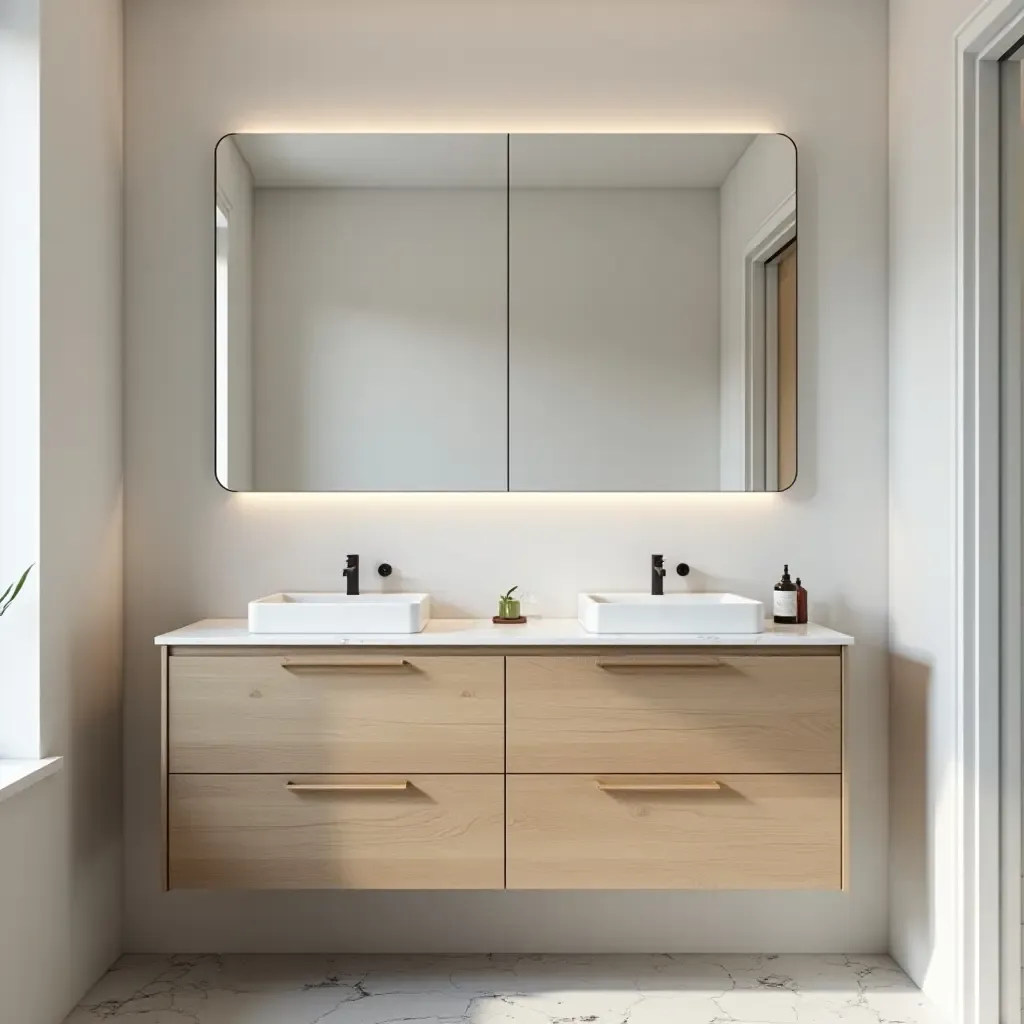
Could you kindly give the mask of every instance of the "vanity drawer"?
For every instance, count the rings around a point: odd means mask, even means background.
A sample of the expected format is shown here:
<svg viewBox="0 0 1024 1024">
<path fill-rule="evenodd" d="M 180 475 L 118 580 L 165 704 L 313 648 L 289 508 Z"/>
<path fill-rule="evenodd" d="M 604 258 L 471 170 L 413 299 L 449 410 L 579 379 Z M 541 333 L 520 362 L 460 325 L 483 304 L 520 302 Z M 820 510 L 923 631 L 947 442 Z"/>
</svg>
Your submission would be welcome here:
<svg viewBox="0 0 1024 1024">
<path fill-rule="evenodd" d="M 681 655 L 509 657 L 507 669 L 507 751 L 509 772 L 833 773 L 841 771 L 841 660 L 839 655 L 718 655 L 713 652 Z"/>
<path fill-rule="evenodd" d="M 841 781 L 840 775 L 721 775 L 710 778 L 660 776 L 518 775 L 507 779 L 507 888 L 514 889 L 836 889 L 842 888 Z"/>
<path fill-rule="evenodd" d="M 502 657 L 414 657 L 361 655 L 344 652 L 304 653 L 282 656 L 172 656 L 169 669 L 168 734 L 170 772 L 182 773 L 279 772 L 502 772 L 504 666 Z"/>
<path fill-rule="evenodd" d="M 499 775 L 326 776 L 250 775 L 172 775 L 169 780 L 169 879 L 171 888 L 294 889 L 313 888 L 384 889 L 499 889 L 503 887 L 503 777 Z"/>
</svg>

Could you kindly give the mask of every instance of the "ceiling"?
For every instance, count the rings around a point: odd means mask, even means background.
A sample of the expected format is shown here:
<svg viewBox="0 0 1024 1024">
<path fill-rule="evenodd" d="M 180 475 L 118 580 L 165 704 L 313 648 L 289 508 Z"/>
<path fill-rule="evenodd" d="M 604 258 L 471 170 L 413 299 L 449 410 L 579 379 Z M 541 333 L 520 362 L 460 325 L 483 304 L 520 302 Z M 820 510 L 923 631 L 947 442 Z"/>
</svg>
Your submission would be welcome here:
<svg viewBox="0 0 1024 1024">
<path fill-rule="evenodd" d="M 434 134 L 332 134 L 237 134 L 232 137 L 252 170 L 257 187 L 505 187 L 506 135 Z"/>
<path fill-rule="evenodd" d="M 512 187 L 677 188 L 717 188 L 756 136 L 749 134 L 526 134 L 331 134 L 238 134 L 230 136 L 252 170 L 257 187 L 470 188 L 504 188 L 506 180 L 506 158 Z M 781 135 L 778 143 L 790 145 Z"/>
<path fill-rule="evenodd" d="M 756 136 L 747 134 L 567 134 L 513 135 L 510 146 L 510 181 L 514 187 L 687 188 L 718 188 Z"/>
</svg>

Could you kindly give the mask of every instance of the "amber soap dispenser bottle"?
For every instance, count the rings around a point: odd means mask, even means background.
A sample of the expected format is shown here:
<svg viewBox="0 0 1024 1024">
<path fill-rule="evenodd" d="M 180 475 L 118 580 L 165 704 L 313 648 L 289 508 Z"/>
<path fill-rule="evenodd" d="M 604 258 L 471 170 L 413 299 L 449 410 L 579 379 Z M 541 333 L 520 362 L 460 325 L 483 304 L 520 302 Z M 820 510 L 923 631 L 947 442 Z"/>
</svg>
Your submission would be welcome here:
<svg viewBox="0 0 1024 1024">
<path fill-rule="evenodd" d="M 784 570 L 781 580 L 774 586 L 773 605 L 773 619 L 776 624 L 796 624 L 798 620 L 798 613 L 797 600 L 798 596 L 797 587 L 792 581 L 788 564 L 784 566 Z"/>
</svg>

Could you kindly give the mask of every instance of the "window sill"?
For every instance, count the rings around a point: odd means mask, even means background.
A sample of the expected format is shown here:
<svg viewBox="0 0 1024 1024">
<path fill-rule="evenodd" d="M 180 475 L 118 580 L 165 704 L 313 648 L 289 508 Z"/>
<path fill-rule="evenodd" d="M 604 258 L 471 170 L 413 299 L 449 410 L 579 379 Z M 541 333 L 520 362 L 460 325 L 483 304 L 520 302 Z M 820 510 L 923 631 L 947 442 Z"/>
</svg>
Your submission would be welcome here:
<svg viewBox="0 0 1024 1024">
<path fill-rule="evenodd" d="M 36 760 L 23 759 L 0 759 L 0 803 L 35 784 L 58 771 L 64 762 L 62 756 Z"/>
</svg>

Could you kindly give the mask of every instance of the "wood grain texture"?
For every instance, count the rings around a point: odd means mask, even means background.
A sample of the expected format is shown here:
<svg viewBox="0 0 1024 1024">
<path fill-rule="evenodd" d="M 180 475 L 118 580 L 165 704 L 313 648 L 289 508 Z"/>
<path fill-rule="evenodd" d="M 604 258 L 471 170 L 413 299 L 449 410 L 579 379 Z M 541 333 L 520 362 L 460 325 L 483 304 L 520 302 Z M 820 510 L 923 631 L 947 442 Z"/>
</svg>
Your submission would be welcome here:
<svg viewBox="0 0 1024 1024">
<path fill-rule="evenodd" d="M 838 773 L 841 769 L 841 660 L 837 655 L 729 656 L 706 652 L 674 664 L 654 655 L 627 659 L 587 657 L 510 657 L 507 661 L 507 760 L 509 772 L 806 773 Z"/>
<path fill-rule="evenodd" d="M 841 783 L 839 775 L 715 775 L 722 789 L 671 793 L 611 793 L 600 790 L 593 775 L 510 775 L 507 780 L 507 888 L 512 889 L 838 889 L 842 886 Z"/>
<path fill-rule="evenodd" d="M 245 657 L 171 658 L 169 699 L 170 771 L 178 773 L 285 772 L 384 772 L 388 773 L 499 772 L 503 770 L 503 661 L 500 657 L 379 659 L 378 663 L 360 652 L 348 664 L 338 654 L 319 658 L 294 651 L 289 657 Z"/>
<path fill-rule="evenodd" d="M 170 880 L 172 888 L 261 889 L 341 888 L 354 889 L 499 889 L 503 887 L 503 779 L 501 775 L 408 776 L 408 787 L 402 790 L 297 792 L 287 789 L 288 781 L 310 784 L 373 782 L 372 777 L 253 775 L 172 775 L 170 779 Z"/>
</svg>

